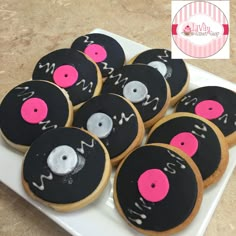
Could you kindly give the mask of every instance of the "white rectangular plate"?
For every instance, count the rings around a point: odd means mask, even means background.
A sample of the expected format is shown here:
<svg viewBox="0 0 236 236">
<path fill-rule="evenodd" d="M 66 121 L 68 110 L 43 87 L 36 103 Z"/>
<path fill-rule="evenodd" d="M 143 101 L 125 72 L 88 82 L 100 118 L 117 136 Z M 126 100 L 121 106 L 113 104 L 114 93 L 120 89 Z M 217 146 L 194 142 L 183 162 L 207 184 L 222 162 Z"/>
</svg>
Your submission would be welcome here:
<svg viewBox="0 0 236 236">
<path fill-rule="evenodd" d="M 115 209 L 112 197 L 112 190 L 113 176 L 103 194 L 99 198 L 99 199 L 90 205 L 78 211 L 70 213 L 58 213 L 44 206 L 28 197 L 23 188 L 21 182 L 21 168 L 23 160 L 23 155 L 15 151 L 5 144 L 0 137 L 0 180 L 10 188 L 37 208 L 66 230 L 73 235 L 82 236 L 88 236 L 93 235 L 96 231 L 96 235 L 111 236 L 109 235 L 118 236 L 122 235 L 125 236 L 138 235 L 137 232 L 130 228 L 121 218 Z M 233 171 L 236 164 L 236 147 L 230 149 L 230 160 L 225 173 L 219 182 L 205 191 L 202 204 L 198 214 L 194 220 L 185 230 L 181 231 L 178 235 L 186 236 L 190 235 L 201 236 L 204 232 L 215 209 L 218 203 L 226 185 Z M 190 90 L 207 85 L 216 85 L 228 88 L 232 90 L 236 90 L 236 85 L 216 76 L 191 65 L 188 65 L 189 72 L 191 77 L 190 84 Z M 122 46 L 125 52 L 126 58 L 128 60 L 135 55 L 149 48 L 122 37 L 100 29 L 97 29 L 92 32 L 102 33 L 110 36 L 116 39 Z"/>
</svg>

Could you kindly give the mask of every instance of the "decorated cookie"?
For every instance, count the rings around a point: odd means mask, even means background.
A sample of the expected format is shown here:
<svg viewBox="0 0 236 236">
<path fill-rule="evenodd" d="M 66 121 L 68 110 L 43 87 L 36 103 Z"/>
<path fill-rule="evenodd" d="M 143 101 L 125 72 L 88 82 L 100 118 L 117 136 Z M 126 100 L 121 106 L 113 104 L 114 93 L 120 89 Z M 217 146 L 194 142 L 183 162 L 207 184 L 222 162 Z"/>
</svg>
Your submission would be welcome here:
<svg viewBox="0 0 236 236">
<path fill-rule="evenodd" d="M 118 168 L 115 176 L 114 189 L 114 201 L 117 208 L 122 217 L 136 230 L 146 235 L 167 235 L 175 233 L 186 227 L 191 222 L 198 212 L 202 200 L 203 190 L 203 184 L 200 172 L 194 163 L 185 153 L 178 149 L 169 145 L 163 144 L 152 144 L 143 146 L 130 153 L 122 162 Z"/>
<path fill-rule="evenodd" d="M 4 98 L 1 105 L 1 133 L 6 141 L 15 148 L 21 151 L 26 151 L 33 141 L 42 134 L 48 130 L 71 125 L 73 117 L 73 108 L 71 103 L 69 100 L 67 93 L 53 83 L 37 80 L 39 81 L 30 81 L 20 84 L 11 90 Z"/>
<path fill-rule="evenodd" d="M 131 102 L 132 102 L 139 112 L 144 122 L 146 128 L 151 126 L 164 115 L 168 107 L 170 99 L 170 92 L 169 87 L 162 75 L 155 69 L 149 66 L 142 64 L 136 64 L 134 65 L 128 65 L 124 66 L 119 69 L 115 70 L 105 81 L 103 86 L 102 93 L 114 93 L 123 96 Z"/>
<path fill-rule="evenodd" d="M 145 51 L 133 58 L 133 59 L 129 62 L 134 64 L 137 63 L 141 63 L 146 64 L 155 68 L 161 73 L 168 83 L 170 87 L 171 93 L 171 103 L 172 105 L 176 103 L 185 93 L 187 90 L 189 82 L 189 76 L 187 68 L 185 62 L 181 59 L 171 59 L 171 51 L 170 51 L 166 49 L 152 49 Z"/>
<path fill-rule="evenodd" d="M 228 89 L 222 87 L 212 86 L 208 86 L 206 87 L 202 87 L 192 91 L 187 94 L 181 99 L 176 108 L 176 112 L 187 112 L 194 113 L 207 119 L 213 122 L 222 132 L 225 136 L 229 145 L 231 146 L 236 144 L 236 93 Z"/>
<path fill-rule="evenodd" d="M 108 76 L 108 75 L 112 74 L 115 69 L 119 68 L 124 65 L 125 59 L 125 55 L 123 50 L 120 44 L 114 39 L 106 35 L 97 33 L 92 33 L 82 36 L 81 36 L 74 41 L 71 47 L 75 49 L 83 52 L 95 61 L 99 67 L 102 73 L 103 78 Z"/>
<path fill-rule="evenodd" d="M 229 153 L 228 152 L 228 146 L 224 137 L 221 131 L 211 122 L 203 118 L 193 114 L 189 113 L 175 113 L 165 117 L 156 123 L 153 127 L 148 135 L 148 143 L 164 143 L 169 144 L 178 148 L 185 152 L 197 165 L 204 181 L 204 186 L 206 187 L 218 181 L 223 174 L 227 166 Z"/>
<path fill-rule="evenodd" d="M 32 79 L 35 80 L 46 80 L 52 82 L 56 84 L 60 87 L 65 89 L 68 93 L 73 105 L 75 109 L 82 103 L 94 96 L 98 95 L 100 93 L 102 84 L 102 79 L 100 71 L 96 64 L 84 54 L 74 49 L 59 49 L 48 54 L 41 58 L 37 63 L 33 72 Z"/>
<path fill-rule="evenodd" d="M 100 138 L 103 143 L 106 147 L 108 151 L 113 165 L 118 163 L 126 154 L 141 144 L 144 134 L 144 126 L 141 118 L 138 112 L 134 106 L 129 101 L 122 97 L 114 94 L 103 94 L 98 96 L 91 99 L 82 105 L 79 110 L 75 113 L 75 117 L 73 122 L 73 126 L 85 129 Z"/>
<path fill-rule="evenodd" d="M 47 132 L 35 140 L 26 154 L 23 165 L 23 185 L 27 193 L 35 199 L 59 211 L 69 211 L 81 208 L 87 205 L 96 199 L 101 193 L 105 187 L 109 179 L 111 171 L 111 166 L 109 156 L 103 144 L 97 138 L 86 132 L 76 128 L 58 128 L 58 129 Z"/>
</svg>

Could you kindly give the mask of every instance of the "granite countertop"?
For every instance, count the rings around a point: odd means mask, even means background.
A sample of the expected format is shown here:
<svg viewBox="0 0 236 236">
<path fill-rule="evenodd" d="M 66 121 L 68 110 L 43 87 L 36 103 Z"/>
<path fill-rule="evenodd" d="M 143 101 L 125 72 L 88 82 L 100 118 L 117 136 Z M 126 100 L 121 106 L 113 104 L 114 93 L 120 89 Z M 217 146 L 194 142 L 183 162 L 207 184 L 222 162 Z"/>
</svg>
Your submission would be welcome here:
<svg viewBox="0 0 236 236">
<path fill-rule="evenodd" d="M 35 64 L 41 56 L 53 50 L 64 47 L 69 47 L 74 39 L 78 36 L 85 34 L 96 28 L 101 28 L 121 35 L 130 39 L 151 47 L 171 48 L 170 39 L 171 0 L 99 0 L 76 1 L 70 0 L 43 0 L 39 1 L 27 0 L 22 1 L 10 0 L 1 0 L 0 5 L 0 86 L 0 99 L 15 85 L 31 78 L 31 74 Z M 4 185 L 0 182 L 0 235 L 67 235 L 69 234 Z M 214 214 L 205 234 L 207 236 L 224 235 L 231 236 L 236 235 L 236 202 L 235 198 L 236 194 L 236 170 L 234 170 L 220 202 Z M 188 60 L 188 62 L 203 69 L 213 73 L 225 79 L 236 83 L 236 30 L 231 30 L 230 42 L 231 42 L 231 59 L 227 60 Z M 236 28 L 236 2 L 231 0 L 231 29 Z"/>
</svg>

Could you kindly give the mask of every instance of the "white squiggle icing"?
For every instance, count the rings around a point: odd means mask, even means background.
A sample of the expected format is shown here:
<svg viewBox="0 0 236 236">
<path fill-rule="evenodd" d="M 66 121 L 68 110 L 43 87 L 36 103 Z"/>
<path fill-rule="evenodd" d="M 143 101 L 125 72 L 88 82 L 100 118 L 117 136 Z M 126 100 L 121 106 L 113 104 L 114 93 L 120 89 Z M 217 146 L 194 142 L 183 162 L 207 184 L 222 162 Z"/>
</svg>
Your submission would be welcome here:
<svg viewBox="0 0 236 236">
<path fill-rule="evenodd" d="M 225 114 L 217 119 L 220 121 L 223 119 L 223 123 L 226 124 L 227 124 L 228 120 L 228 114 Z"/>
<path fill-rule="evenodd" d="M 143 220 L 147 219 L 147 215 L 143 214 L 145 213 L 140 213 L 135 210 L 133 210 L 129 208 L 128 207 L 128 211 L 131 215 L 132 216 L 128 216 L 128 220 L 129 219 L 137 224 L 141 225 L 143 223 L 142 219 Z M 143 212 L 143 211 L 147 210 L 151 210 L 152 208 L 149 206 L 147 204 L 142 197 L 139 197 L 139 203 L 138 201 L 134 203 L 134 206 L 139 210 Z M 139 216 L 140 218 L 140 219 L 138 218 L 134 219 L 135 215 L 136 217 Z"/>
<path fill-rule="evenodd" d="M 159 102 L 159 98 L 157 97 L 156 97 L 153 99 L 149 101 L 149 100 L 151 96 L 148 94 L 145 99 L 145 100 L 142 104 L 143 106 L 147 106 L 148 105 L 155 101 L 156 101 L 156 103 L 154 107 L 153 106 L 153 110 L 154 112 L 157 108 L 157 106 Z"/>
<path fill-rule="evenodd" d="M 143 210 L 140 205 L 136 202 L 134 204 L 138 209 Z"/>
<path fill-rule="evenodd" d="M 190 104 L 193 106 L 195 106 L 198 101 L 198 99 L 196 98 L 191 98 L 191 96 L 189 95 L 187 96 L 186 96 L 180 100 L 182 101 L 180 102 L 184 102 L 185 107 L 186 106 Z"/>
<path fill-rule="evenodd" d="M 195 124 L 194 126 L 195 128 L 206 132 L 207 131 L 207 127 L 202 123 L 202 127 L 198 126 L 200 125 Z"/>
<path fill-rule="evenodd" d="M 27 97 L 25 97 L 21 100 L 24 101 L 33 96 L 35 93 L 34 91 L 26 91 L 30 89 L 29 88 L 28 86 L 24 87 L 17 87 L 14 89 L 20 90 L 24 90 L 18 94 L 17 97 L 20 97 L 25 96 Z M 26 96 L 27 94 L 28 96 Z"/>
<path fill-rule="evenodd" d="M 129 219 L 139 225 L 143 224 L 142 223 L 142 220 L 140 219 L 135 219 L 128 217 Z"/>
<path fill-rule="evenodd" d="M 89 36 L 85 35 L 86 36 L 82 36 L 85 38 L 84 42 L 89 44 L 86 45 L 94 44 L 93 43 L 95 42 L 91 40 L 90 41 Z"/>
<path fill-rule="evenodd" d="M 147 204 L 141 196 L 139 199 L 141 202 L 143 207 L 149 210 L 153 209 L 149 206 Z"/>
<path fill-rule="evenodd" d="M 51 172 L 48 176 L 44 175 L 41 175 L 40 178 L 40 182 L 41 182 L 39 186 L 37 183 L 33 182 L 32 183 L 35 187 L 42 191 L 44 190 L 44 180 L 42 179 L 52 180 L 53 178 L 53 176 Z"/>
<path fill-rule="evenodd" d="M 76 82 L 76 86 L 80 86 L 78 85 L 82 84 L 82 91 L 84 91 L 88 89 L 88 92 L 91 93 L 92 92 L 93 82 L 89 82 L 89 84 L 87 85 L 85 85 L 85 81 L 86 83 L 85 79 L 83 79 L 77 83 Z"/>
<path fill-rule="evenodd" d="M 103 63 L 103 70 L 109 70 L 108 74 L 111 74 L 114 70 L 114 68 L 110 67 L 108 67 L 108 63 L 104 62 L 101 62 L 102 65 Z"/>
<path fill-rule="evenodd" d="M 169 155 L 179 160 L 180 161 L 184 162 L 184 160 L 182 159 L 174 153 L 173 153 L 169 150 L 166 151 L 170 154 Z"/>
<path fill-rule="evenodd" d="M 167 55 L 167 50 L 164 50 L 164 54 L 166 55 L 158 55 L 158 58 L 162 60 L 163 62 L 167 62 L 167 60 L 163 58 L 169 58 L 168 53 Z"/>
<path fill-rule="evenodd" d="M 236 120 L 234 123 L 234 126 L 236 126 Z M 234 114 L 235 115 L 236 117 L 236 114 Z"/>
<path fill-rule="evenodd" d="M 54 73 L 55 67 L 56 64 L 54 63 L 51 64 L 48 62 L 44 64 L 39 63 L 39 69 L 41 69 L 45 67 L 46 67 L 45 73 L 49 73 L 49 71 L 52 75 Z"/>
<path fill-rule="evenodd" d="M 164 167 L 164 171 L 168 172 L 172 174 L 176 174 L 176 170 L 172 168 L 176 166 L 174 163 L 169 163 L 169 162 L 165 165 L 168 167 Z"/>
<path fill-rule="evenodd" d="M 94 139 L 91 139 L 91 144 L 89 144 L 83 141 L 81 141 L 81 146 L 79 149 L 79 147 L 75 149 L 78 151 L 83 154 L 84 154 L 84 146 L 86 146 L 92 148 L 94 147 Z"/>
<path fill-rule="evenodd" d="M 175 158 L 176 159 L 175 162 L 178 163 L 181 169 L 185 169 L 187 167 L 181 162 L 186 162 L 174 153 L 169 150 L 167 150 L 167 151 L 171 157 Z M 177 166 L 176 165 L 176 164 L 168 162 L 166 165 L 167 167 L 164 168 L 164 171 L 168 172 L 172 174 L 175 174 L 176 172 L 176 171 L 173 167 Z"/>
<path fill-rule="evenodd" d="M 176 162 L 179 164 L 181 169 L 185 169 L 187 167 L 179 161 L 177 160 Z"/>
<path fill-rule="evenodd" d="M 140 218 L 145 219 L 148 217 L 144 214 L 140 213 L 139 213 L 135 211 L 131 210 L 133 209 L 128 209 L 128 211 L 130 214 L 134 214 L 140 216 Z"/>
<path fill-rule="evenodd" d="M 122 112 L 121 115 L 121 117 L 118 123 L 120 124 L 118 125 L 122 125 L 124 120 L 127 122 L 134 116 L 135 116 L 133 113 L 131 114 L 127 117 L 126 117 L 125 113 Z"/>
<path fill-rule="evenodd" d="M 43 121 L 39 122 L 39 125 L 43 125 L 42 128 L 42 130 L 46 130 L 51 128 L 55 129 L 59 126 L 58 125 L 54 125 L 48 126 L 51 122 L 51 120 L 46 120 L 48 121 Z"/>
<path fill-rule="evenodd" d="M 195 124 L 194 127 L 195 128 L 202 131 L 207 132 L 207 128 L 203 123 L 201 128 L 199 125 Z M 191 132 L 196 135 L 204 139 L 207 137 L 203 134 L 201 134 L 193 130 Z"/>
<path fill-rule="evenodd" d="M 114 84 L 115 85 L 120 85 L 118 84 L 123 83 L 121 87 L 124 88 L 124 87 L 128 80 L 128 77 L 122 78 L 122 74 L 120 73 L 114 76 L 112 75 L 110 75 L 109 79 L 112 79 L 117 78 L 117 79 Z"/>
</svg>

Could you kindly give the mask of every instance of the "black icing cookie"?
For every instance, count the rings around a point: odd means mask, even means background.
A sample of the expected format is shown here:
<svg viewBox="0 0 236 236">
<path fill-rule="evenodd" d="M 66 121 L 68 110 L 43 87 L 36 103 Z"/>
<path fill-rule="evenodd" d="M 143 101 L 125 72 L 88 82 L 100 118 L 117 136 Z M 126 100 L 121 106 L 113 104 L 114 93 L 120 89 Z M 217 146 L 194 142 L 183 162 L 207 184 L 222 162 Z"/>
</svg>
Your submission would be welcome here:
<svg viewBox="0 0 236 236">
<path fill-rule="evenodd" d="M 60 87 L 65 89 L 68 93 L 74 107 L 96 95 L 100 94 L 102 84 L 102 80 L 100 71 L 96 64 L 89 59 L 85 54 L 74 49 L 59 49 L 48 54 L 41 58 L 37 63 L 34 69 L 32 77 L 33 80 L 46 80 L 52 82 L 56 84 Z"/>
<path fill-rule="evenodd" d="M 228 146 L 224 137 L 220 130 L 212 123 L 205 119 L 193 114 L 187 113 L 183 113 L 179 112 L 165 117 L 158 122 L 153 127 L 150 132 L 148 136 L 148 143 L 164 143 L 169 144 L 178 148 L 185 152 L 197 165 L 201 173 L 202 177 L 204 181 L 204 186 L 206 187 L 218 181 L 223 174 L 227 166 L 228 160 Z"/>
<path fill-rule="evenodd" d="M 214 123 L 222 132 L 225 136 L 229 145 L 231 146 L 236 143 L 236 93 L 228 89 L 222 87 L 212 86 L 208 86 L 206 87 L 202 87 L 192 91 L 187 94 L 181 99 L 176 108 L 176 112 L 187 112 L 194 113 L 207 119 Z"/>
<path fill-rule="evenodd" d="M 120 96 L 113 94 L 103 94 L 89 100 L 81 106 L 79 110 L 76 111 L 73 123 L 73 126 L 85 129 L 89 131 L 101 139 L 101 140 L 106 147 L 109 153 L 113 165 L 117 163 L 129 152 L 139 145 L 142 141 L 144 134 L 144 126 L 142 122 L 141 118 L 138 112 L 134 106 L 124 98 Z"/>
<path fill-rule="evenodd" d="M 198 212 L 202 200 L 203 190 L 203 184 L 201 176 L 198 169 L 192 160 L 184 153 L 178 149 L 169 145 L 161 144 L 151 144 L 139 148 L 132 152 L 128 157 L 123 160 L 116 173 L 114 187 L 114 198 L 115 204 L 119 212 L 122 216 L 133 228 L 146 235 L 160 235 L 160 233 L 167 235 L 180 231 L 190 223 Z"/>
<path fill-rule="evenodd" d="M 141 64 L 135 65 L 128 65 L 124 66 L 119 69 L 115 70 L 106 80 L 103 85 L 102 93 L 114 93 L 123 96 L 131 102 L 132 102 L 139 112 L 144 122 L 146 128 L 151 126 L 164 115 L 168 107 L 170 99 L 170 92 L 169 87 L 162 75 L 155 69 L 149 66 Z"/>
<path fill-rule="evenodd" d="M 97 33 L 93 33 L 78 37 L 73 43 L 71 47 L 75 49 L 83 52 L 95 61 L 99 67 L 101 71 L 103 77 L 107 77 L 109 74 L 113 73 L 114 70 L 124 65 L 125 59 L 125 55 L 123 50 L 120 44 L 114 39 L 106 35 Z"/>
<path fill-rule="evenodd" d="M 34 198 L 59 211 L 71 211 L 83 207 L 96 199 L 101 193 L 105 187 L 110 177 L 111 167 L 109 156 L 104 146 L 99 140 L 88 133 L 77 128 L 58 128 L 58 129 L 47 132 L 35 140 L 26 154 L 23 165 L 23 184 L 26 191 Z"/>
<path fill-rule="evenodd" d="M 29 81 L 18 85 L 10 91 L 8 93 L 4 98 L 1 105 L 1 132 L 6 141 L 11 145 L 21 151 L 26 151 L 27 149 L 36 138 L 48 130 L 71 125 L 73 117 L 73 107 L 65 91 L 52 83 L 44 81 Z"/>
<path fill-rule="evenodd" d="M 170 51 L 166 49 L 151 49 L 146 51 L 145 51 L 133 58 L 130 63 L 134 64 L 135 63 L 141 63 L 146 64 L 155 68 L 161 73 L 168 83 L 170 87 L 171 93 L 171 103 L 172 105 L 176 103 L 185 93 L 187 90 L 189 82 L 189 77 L 187 68 L 185 62 L 181 59 L 171 59 L 171 51 Z"/>
</svg>

